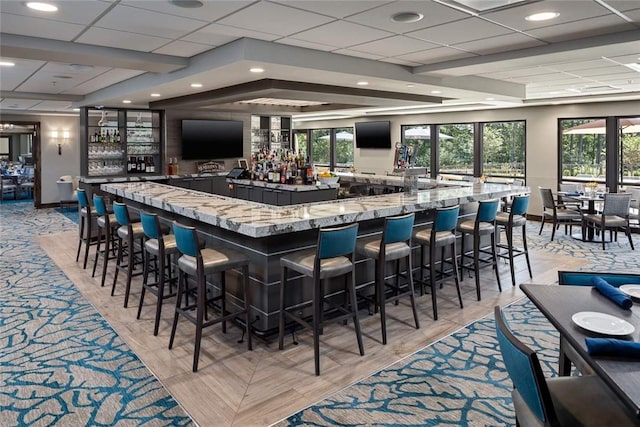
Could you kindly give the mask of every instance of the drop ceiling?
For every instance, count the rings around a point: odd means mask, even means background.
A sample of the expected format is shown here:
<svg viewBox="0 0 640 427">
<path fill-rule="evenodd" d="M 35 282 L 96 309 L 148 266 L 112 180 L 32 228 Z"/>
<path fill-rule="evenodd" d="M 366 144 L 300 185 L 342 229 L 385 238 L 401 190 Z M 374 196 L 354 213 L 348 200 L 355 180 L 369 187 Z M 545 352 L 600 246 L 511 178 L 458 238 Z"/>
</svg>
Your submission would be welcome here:
<svg viewBox="0 0 640 427">
<path fill-rule="evenodd" d="M 197 108 L 250 111 L 258 105 L 311 117 L 321 111 L 342 114 L 420 112 L 638 98 L 640 91 L 640 73 L 625 65 L 640 63 L 640 0 L 547 0 L 543 1 L 475 0 L 394 1 L 272 0 L 203 1 L 202 8 L 182 8 L 167 0 L 55 0 L 57 13 L 34 12 L 19 1 L 2 1 L 0 8 L 0 60 L 15 62 L 14 67 L 0 67 L 0 115 L 12 112 L 72 112 L 76 106 L 97 106 L 140 108 L 191 105 L 197 99 Z M 222 96 L 232 88 L 250 88 L 275 82 L 290 82 L 291 86 Z M 401 12 L 415 12 L 425 17 L 417 22 L 395 23 L 390 17 Z M 526 16 L 542 11 L 559 13 L 557 19 L 537 22 L 525 20 Z M 330 91 L 300 90 L 311 87 L 332 87 Z M 252 66 L 264 69 L 261 74 L 248 71 Z M 201 88 L 191 88 L 191 83 L 201 83 Z"/>
</svg>

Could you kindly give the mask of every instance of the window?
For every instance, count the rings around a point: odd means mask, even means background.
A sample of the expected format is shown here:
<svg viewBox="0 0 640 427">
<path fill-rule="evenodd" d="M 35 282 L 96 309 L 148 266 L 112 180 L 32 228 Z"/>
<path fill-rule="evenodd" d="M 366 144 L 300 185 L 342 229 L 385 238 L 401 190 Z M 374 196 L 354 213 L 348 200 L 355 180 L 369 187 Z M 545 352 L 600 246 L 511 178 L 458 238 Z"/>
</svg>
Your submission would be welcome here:
<svg viewBox="0 0 640 427">
<path fill-rule="evenodd" d="M 620 140 L 620 164 L 619 168 L 620 174 L 620 183 L 624 185 L 640 185 L 640 117 L 635 117 L 631 118 L 619 118 L 617 121 L 617 127 Z"/>
<path fill-rule="evenodd" d="M 431 145 L 430 126 L 428 125 L 401 125 L 402 142 L 407 145 L 413 146 L 413 157 L 410 162 L 412 166 L 419 167 L 425 167 L 429 173 L 431 169 Z"/>
<path fill-rule="evenodd" d="M 562 119 L 558 122 L 561 133 L 561 160 L 562 180 L 589 182 L 592 181 L 604 183 L 606 174 L 606 119 Z"/>
<path fill-rule="evenodd" d="M 320 166 L 330 166 L 330 162 L 331 158 L 330 153 L 330 140 L 331 138 L 330 129 L 315 129 L 310 132 L 311 138 L 311 162 Z"/>
<path fill-rule="evenodd" d="M 353 127 L 347 127 L 345 128 L 333 128 L 305 130 L 297 130 L 295 134 L 304 132 L 310 134 L 311 148 L 311 157 L 310 161 L 317 166 L 328 167 L 332 169 L 339 168 L 349 168 L 353 166 L 354 162 L 354 134 Z"/>
<path fill-rule="evenodd" d="M 483 174 L 487 176 L 511 178 L 525 178 L 525 121 L 515 121 L 513 122 L 501 122 L 483 123 L 482 128 Z"/>
<path fill-rule="evenodd" d="M 306 159 L 308 155 L 308 131 L 304 130 L 300 131 L 297 130 L 293 132 L 293 142 L 294 144 L 293 149 L 295 154 L 301 155 L 303 159 Z"/>
<path fill-rule="evenodd" d="M 448 174 L 473 175 L 474 171 L 474 128 L 472 124 L 439 125 L 439 173 Z"/>
<path fill-rule="evenodd" d="M 335 167 L 351 167 L 354 163 L 354 135 L 353 128 L 349 127 L 350 128 L 341 128 L 333 129 L 333 133 L 335 141 Z"/>
</svg>

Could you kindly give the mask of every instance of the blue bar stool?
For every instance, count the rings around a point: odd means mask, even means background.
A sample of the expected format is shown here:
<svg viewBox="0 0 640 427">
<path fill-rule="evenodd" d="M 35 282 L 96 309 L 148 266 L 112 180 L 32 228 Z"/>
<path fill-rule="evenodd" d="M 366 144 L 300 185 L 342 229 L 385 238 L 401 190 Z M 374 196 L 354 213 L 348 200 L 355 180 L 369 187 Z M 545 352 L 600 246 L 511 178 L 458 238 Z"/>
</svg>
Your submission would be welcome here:
<svg viewBox="0 0 640 427">
<path fill-rule="evenodd" d="M 113 205 L 114 215 L 119 226 L 117 230 L 118 246 L 117 262 L 112 285 L 111 296 L 114 296 L 119 271 L 122 270 L 126 273 L 126 282 L 124 302 L 124 307 L 127 308 L 130 291 L 132 277 L 142 275 L 143 271 L 134 272 L 136 266 L 142 264 L 143 260 L 144 236 L 143 228 L 141 223 L 131 221 L 127 207 L 124 203 L 114 202 Z M 127 263 L 123 266 L 123 259 L 126 251 Z M 137 241 L 139 245 L 139 250 L 135 251 L 135 245 Z M 168 233 L 168 227 L 165 228 Z"/>
<path fill-rule="evenodd" d="M 313 330 L 315 370 L 315 375 L 320 375 L 319 342 L 320 330 L 324 323 L 322 318 L 324 303 L 339 311 L 341 315 L 330 320 L 341 321 L 349 318 L 353 319 L 360 355 L 364 355 L 361 332 L 359 323 L 355 287 L 354 253 L 355 251 L 358 223 L 344 226 L 332 228 L 320 228 L 316 249 L 297 252 L 281 257 L 281 274 L 279 332 L 279 349 L 283 349 L 285 326 L 285 317 L 289 317 L 304 327 Z M 288 273 L 290 269 L 313 279 L 313 295 L 311 303 L 313 311 L 311 323 L 285 309 L 285 297 Z M 324 297 L 323 292 L 322 280 L 345 275 L 345 286 L 344 305 L 340 305 Z M 307 304 L 292 306 L 292 311 L 300 312 Z"/>
<path fill-rule="evenodd" d="M 437 313 L 437 285 L 441 286 L 444 281 L 453 277 L 456 286 L 460 307 L 463 308 L 459 279 L 459 274 L 457 260 L 456 237 L 456 230 L 459 214 L 459 205 L 449 207 L 436 209 L 436 217 L 431 228 L 417 230 L 414 234 L 414 242 L 420 244 L 421 250 L 420 280 L 421 284 L 430 286 L 431 290 L 432 304 L 434 316 L 434 320 L 438 320 Z M 450 262 L 452 267 L 451 272 L 453 276 L 447 274 L 445 267 L 446 259 L 445 250 L 449 246 L 451 255 Z M 440 264 L 440 275 L 438 276 L 436 271 L 437 259 L 436 254 L 439 247 L 441 249 Z M 430 279 L 427 284 L 424 277 L 425 269 L 429 269 Z M 425 250 L 428 246 L 429 250 L 429 263 L 426 262 Z"/>
<path fill-rule="evenodd" d="M 94 261 L 92 275 L 94 277 L 99 256 L 102 255 L 102 270 L 101 287 L 105 284 L 108 261 L 116 258 L 115 250 L 117 245 L 116 232 L 118 225 L 116 220 L 107 209 L 104 197 L 99 195 L 94 194 L 93 199 L 94 207 L 98 216 L 97 220 L 97 224 L 99 231 L 98 239 Z M 101 249 L 102 242 L 104 242 L 104 248 Z M 111 251 L 112 255 L 108 255 Z"/>
<path fill-rule="evenodd" d="M 376 305 L 380 310 L 381 327 L 383 344 L 387 344 L 386 321 L 386 312 L 385 308 L 386 302 L 396 301 L 403 297 L 409 297 L 412 308 L 416 329 L 419 329 L 419 322 L 415 303 L 414 286 L 412 274 L 411 245 L 411 240 L 415 216 L 414 212 L 406 215 L 385 218 L 382 236 L 378 236 L 357 240 L 356 251 L 363 256 L 375 259 L 375 283 Z M 387 261 L 395 261 L 395 285 L 386 283 L 385 269 Z M 399 285 L 400 271 L 400 262 L 403 258 L 407 261 L 406 274 L 408 283 L 404 286 Z M 394 296 L 387 297 L 387 287 L 393 288 Z"/>
<path fill-rule="evenodd" d="M 249 260 L 244 254 L 228 249 L 223 252 L 210 248 L 200 249 L 199 239 L 195 228 L 182 225 L 174 221 L 173 229 L 178 250 L 182 255 L 178 260 L 179 275 L 178 288 L 174 317 L 169 345 L 170 350 L 173 345 L 179 314 L 196 325 L 195 347 L 193 365 L 193 372 L 197 372 L 202 333 L 202 329 L 222 322 L 222 331 L 226 334 L 226 322 L 244 314 L 246 325 L 248 350 L 252 350 L 252 344 L 250 326 L 250 304 L 248 292 L 249 280 Z M 227 312 L 226 301 L 225 272 L 240 267 L 242 271 L 242 286 L 244 301 L 244 307 L 238 311 L 232 312 Z M 220 294 L 207 300 L 206 283 L 206 275 L 220 273 Z M 182 296 L 187 293 L 188 285 L 188 276 L 194 276 L 196 280 L 196 304 L 182 306 Z M 207 309 L 207 303 L 220 301 L 220 316 L 206 321 L 204 319 Z"/>
<path fill-rule="evenodd" d="M 94 219 L 97 219 L 98 215 L 91 207 L 85 189 L 77 189 L 77 197 L 79 205 L 79 218 L 80 222 L 79 227 L 79 237 L 76 258 L 76 262 L 78 262 L 81 250 L 82 244 L 85 243 L 85 248 L 83 264 L 83 269 L 86 269 L 90 246 L 97 244 L 97 240 L 93 241 L 92 230 L 92 224 Z"/>
<path fill-rule="evenodd" d="M 480 262 L 492 265 L 493 270 L 494 269 L 499 291 L 502 291 L 498 270 L 496 240 L 496 218 L 499 205 L 499 199 L 480 201 L 476 215 L 475 220 L 469 220 L 463 221 L 458 225 L 457 229 L 462 235 L 460 268 L 474 271 L 478 302 L 481 299 L 481 294 L 479 278 Z M 471 234 L 473 238 L 473 250 L 468 252 L 465 249 L 465 234 Z M 480 247 L 480 240 L 482 236 L 490 236 L 491 242 L 489 250 Z M 473 258 L 473 265 L 469 264 L 465 264 L 465 258 Z M 491 255 L 488 259 L 480 258 L 480 253 Z"/>
<path fill-rule="evenodd" d="M 145 294 L 147 290 L 151 293 L 156 296 L 156 309 L 153 335 L 157 337 L 162 308 L 163 301 L 176 295 L 173 291 L 173 284 L 178 277 L 172 277 L 172 267 L 171 258 L 179 253 L 174 235 L 165 235 L 157 214 L 141 211 L 140 214 L 141 223 L 146 240 L 144 243 L 144 251 L 143 287 L 141 292 L 137 315 L 137 319 L 140 319 L 141 312 L 144 302 Z M 149 274 L 154 272 L 155 278 L 155 282 L 149 282 Z M 169 284 L 169 293 L 165 294 L 165 286 Z M 154 258 L 154 267 L 152 271 L 151 267 L 151 259 Z"/>
<path fill-rule="evenodd" d="M 514 258 L 521 255 L 525 256 L 530 278 L 532 278 L 532 273 L 528 251 L 526 236 L 526 228 L 527 218 L 526 218 L 530 197 L 529 195 L 518 195 L 513 198 L 508 212 L 499 212 L 496 217 L 496 222 L 498 226 L 504 228 L 507 240 L 507 245 L 499 244 L 498 247 L 507 250 L 507 254 L 499 254 L 498 257 L 509 259 L 511 277 L 513 286 L 516 285 L 515 277 Z M 513 242 L 513 230 L 518 227 L 522 229 L 523 248 L 518 248 L 514 247 Z"/>
</svg>

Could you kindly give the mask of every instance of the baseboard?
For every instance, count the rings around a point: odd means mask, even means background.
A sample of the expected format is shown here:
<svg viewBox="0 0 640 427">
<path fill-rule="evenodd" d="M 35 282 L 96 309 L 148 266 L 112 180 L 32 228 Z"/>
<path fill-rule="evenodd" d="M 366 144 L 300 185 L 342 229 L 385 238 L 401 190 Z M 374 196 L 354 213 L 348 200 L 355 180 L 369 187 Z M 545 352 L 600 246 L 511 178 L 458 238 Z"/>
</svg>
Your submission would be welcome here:
<svg viewBox="0 0 640 427">
<path fill-rule="evenodd" d="M 70 206 L 75 205 L 78 203 L 75 201 L 71 202 L 70 200 L 69 202 L 65 202 L 47 203 L 42 203 L 36 208 L 51 208 L 68 207 L 72 207 Z"/>
</svg>

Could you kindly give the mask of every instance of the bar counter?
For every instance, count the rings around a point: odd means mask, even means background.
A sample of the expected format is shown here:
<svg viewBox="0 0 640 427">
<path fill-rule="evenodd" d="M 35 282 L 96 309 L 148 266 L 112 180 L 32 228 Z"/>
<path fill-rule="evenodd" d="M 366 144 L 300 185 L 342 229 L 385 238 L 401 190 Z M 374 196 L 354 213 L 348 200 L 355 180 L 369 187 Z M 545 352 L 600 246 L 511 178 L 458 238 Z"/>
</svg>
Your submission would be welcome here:
<svg viewBox="0 0 640 427">
<path fill-rule="evenodd" d="M 359 223 L 358 238 L 381 233 L 384 217 L 416 211 L 416 225 L 427 225 L 433 220 L 434 208 L 461 204 L 461 217 L 474 215 L 476 207 L 474 202 L 530 192 L 528 188 L 497 184 L 479 184 L 461 187 L 445 187 L 419 191 L 414 194 L 397 193 L 288 206 L 276 206 L 242 200 L 151 182 L 103 183 L 101 189 L 124 200 L 130 208 L 156 212 L 166 224 L 176 220 L 184 224 L 195 226 L 208 246 L 223 250 L 228 247 L 245 253 L 250 258 L 250 295 L 254 332 L 267 338 L 277 329 L 280 276 L 280 256 L 315 247 L 318 227 L 334 226 L 355 222 Z M 290 291 L 285 297 L 287 306 L 310 300 L 312 293 L 312 281 L 298 276 L 290 279 L 300 285 L 287 287 Z M 373 260 L 359 258 L 356 262 L 356 279 L 358 286 L 373 283 Z M 227 290 L 237 297 L 241 296 L 238 273 L 227 274 Z M 343 289 L 343 283 L 328 283 L 330 289 Z M 208 282 L 216 288 L 218 278 L 210 277 Z"/>
</svg>

